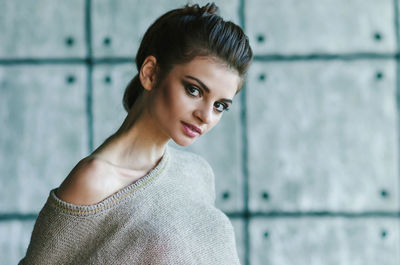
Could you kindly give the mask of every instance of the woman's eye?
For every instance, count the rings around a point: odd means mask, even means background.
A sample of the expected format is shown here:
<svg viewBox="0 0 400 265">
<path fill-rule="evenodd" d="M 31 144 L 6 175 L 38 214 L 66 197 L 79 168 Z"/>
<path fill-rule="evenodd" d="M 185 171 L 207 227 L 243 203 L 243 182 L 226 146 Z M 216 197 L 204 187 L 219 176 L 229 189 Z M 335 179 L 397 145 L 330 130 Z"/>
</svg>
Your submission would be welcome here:
<svg viewBox="0 0 400 265">
<path fill-rule="evenodd" d="M 199 88 L 198 90 L 196 87 L 192 86 L 187 86 L 186 89 L 189 94 L 195 97 L 199 96 L 200 94 Z"/>
<path fill-rule="evenodd" d="M 216 102 L 214 105 L 217 111 L 219 112 L 228 111 L 229 109 L 227 105 L 219 102 Z"/>
</svg>

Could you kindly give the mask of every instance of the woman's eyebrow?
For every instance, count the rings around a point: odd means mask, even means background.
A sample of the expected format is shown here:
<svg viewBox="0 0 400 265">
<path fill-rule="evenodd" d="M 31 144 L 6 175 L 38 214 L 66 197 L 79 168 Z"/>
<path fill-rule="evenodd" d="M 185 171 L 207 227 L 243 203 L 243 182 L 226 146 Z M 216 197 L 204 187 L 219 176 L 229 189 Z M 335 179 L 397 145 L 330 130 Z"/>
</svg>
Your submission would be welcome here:
<svg viewBox="0 0 400 265">
<path fill-rule="evenodd" d="M 224 101 L 229 103 L 232 104 L 232 100 L 228 99 L 221 99 L 221 101 Z"/>
<path fill-rule="evenodd" d="M 189 75 L 184 76 L 191 79 L 192 79 L 199 83 L 202 88 L 208 93 L 210 92 L 209 88 L 200 80 L 199 79 Z"/>
<path fill-rule="evenodd" d="M 199 79 L 189 75 L 186 75 L 185 77 L 196 81 L 207 93 L 210 93 L 210 89 L 200 80 Z M 221 101 L 223 101 L 228 102 L 232 104 L 232 100 L 228 99 L 221 99 Z"/>
</svg>

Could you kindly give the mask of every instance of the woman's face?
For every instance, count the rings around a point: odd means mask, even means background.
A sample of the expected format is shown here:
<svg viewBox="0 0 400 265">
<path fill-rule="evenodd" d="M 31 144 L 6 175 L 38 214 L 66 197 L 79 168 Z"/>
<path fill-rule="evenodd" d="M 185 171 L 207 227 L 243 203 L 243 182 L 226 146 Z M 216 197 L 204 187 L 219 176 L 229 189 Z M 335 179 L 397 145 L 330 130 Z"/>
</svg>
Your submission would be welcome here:
<svg viewBox="0 0 400 265">
<path fill-rule="evenodd" d="M 149 109 L 151 115 L 154 120 L 160 127 L 164 134 L 173 139 L 178 144 L 184 146 L 191 144 L 196 139 L 210 130 L 218 123 L 226 109 L 230 107 L 234 96 L 239 86 L 240 78 L 238 74 L 219 61 L 210 57 L 197 57 L 188 63 L 174 66 L 157 88 L 153 89 L 151 95 Z"/>
</svg>

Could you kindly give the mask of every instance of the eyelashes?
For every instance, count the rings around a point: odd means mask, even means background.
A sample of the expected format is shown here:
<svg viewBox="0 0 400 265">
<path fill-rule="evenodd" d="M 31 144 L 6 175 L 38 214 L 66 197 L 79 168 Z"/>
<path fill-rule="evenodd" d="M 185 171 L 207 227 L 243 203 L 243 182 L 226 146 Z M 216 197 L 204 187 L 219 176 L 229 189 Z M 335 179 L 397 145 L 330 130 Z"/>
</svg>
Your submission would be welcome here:
<svg viewBox="0 0 400 265">
<path fill-rule="evenodd" d="M 225 104 L 220 102 L 217 102 L 213 105 L 215 106 L 217 105 L 222 106 L 222 109 L 218 109 L 218 108 L 217 106 L 217 111 L 221 112 L 225 111 L 229 111 L 229 107 Z"/>
<path fill-rule="evenodd" d="M 185 88 L 188 94 L 192 96 L 197 97 L 200 95 L 201 95 L 201 91 L 196 87 L 192 85 L 185 85 Z"/>
</svg>

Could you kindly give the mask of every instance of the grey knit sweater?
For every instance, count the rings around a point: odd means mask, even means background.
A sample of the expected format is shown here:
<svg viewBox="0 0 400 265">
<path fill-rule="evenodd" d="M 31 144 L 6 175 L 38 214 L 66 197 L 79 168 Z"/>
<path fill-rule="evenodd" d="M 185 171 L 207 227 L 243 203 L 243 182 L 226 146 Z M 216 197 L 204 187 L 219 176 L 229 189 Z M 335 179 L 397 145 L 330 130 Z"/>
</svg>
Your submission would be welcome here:
<svg viewBox="0 0 400 265">
<path fill-rule="evenodd" d="M 71 204 L 57 198 L 53 188 L 36 221 L 26 255 L 18 264 L 186 264 L 223 264 L 230 265 L 239 264 L 232 224 L 226 215 L 214 206 L 215 197 L 214 176 L 209 164 L 200 156 L 167 146 L 165 153 L 157 166 L 145 176 L 99 203 L 87 206 Z"/>
</svg>

